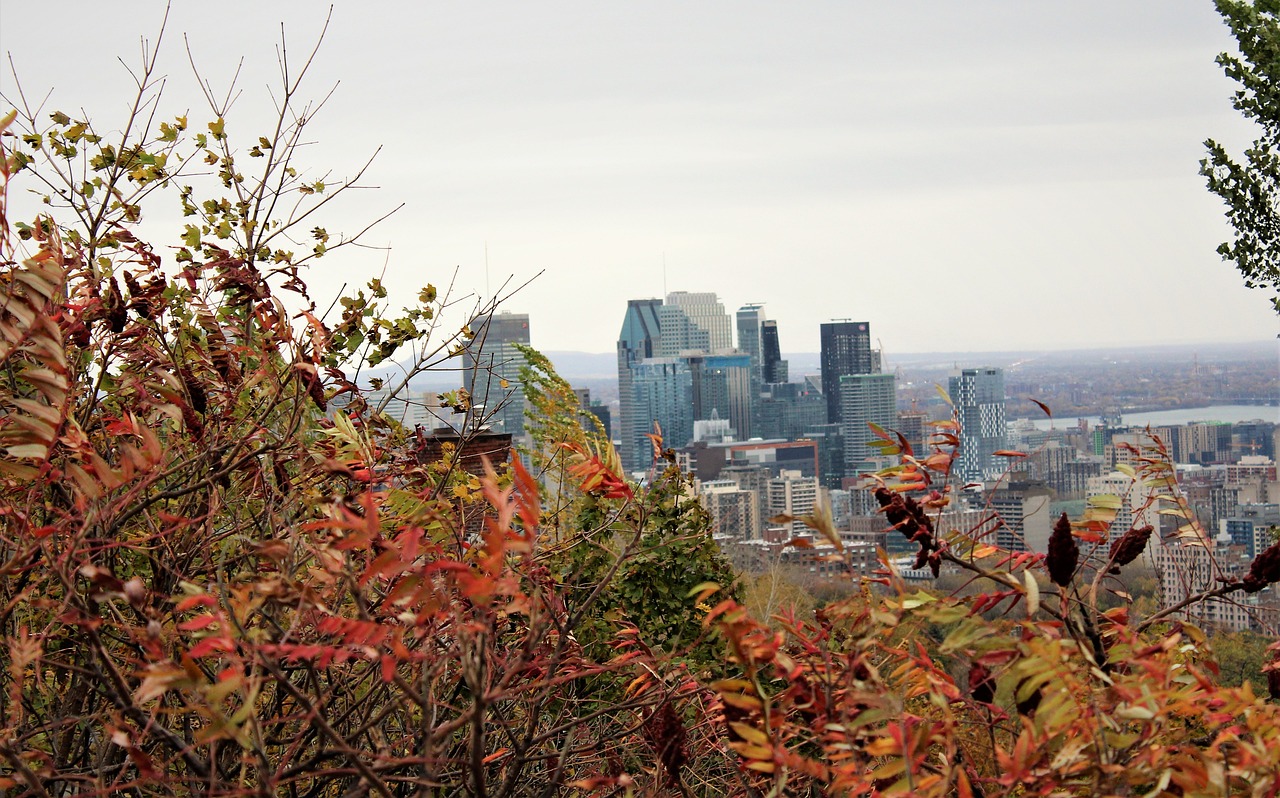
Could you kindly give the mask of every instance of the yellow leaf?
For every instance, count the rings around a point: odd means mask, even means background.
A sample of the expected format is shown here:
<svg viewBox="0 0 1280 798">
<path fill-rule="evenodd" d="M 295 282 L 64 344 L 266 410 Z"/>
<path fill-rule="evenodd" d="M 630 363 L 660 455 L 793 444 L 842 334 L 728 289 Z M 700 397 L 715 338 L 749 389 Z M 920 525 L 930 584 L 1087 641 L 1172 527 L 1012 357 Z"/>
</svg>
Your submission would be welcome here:
<svg viewBox="0 0 1280 798">
<path fill-rule="evenodd" d="M 901 752 L 901 748 L 897 741 L 890 737 L 881 737 L 873 740 L 864 747 L 866 753 L 872 756 L 883 756 L 896 755 Z"/>
<path fill-rule="evenodd" d="M 1120 496 L 1115 494 L 1100 494 L 1088 498 L 1087 503 L 1090 507 L 1119 510 L 1122 506 L 1123 502 Z"/>
<path fill-rule="evenodd" d="M 721 693 L 721 700 L 728 705 L 741 709 L 750 710 L 758 710 L 763 707 L 763 703 L 758 697 L 735 693 Z"/>
<path fill-rule="evenodd" d="M 767 735 L 755 727 L 745 723 L 734 721 L 729 724 L 735 732 L 745 740 L 751 743 L 763 746 L 771 745 L 771 741 Z"/>
<path fill-rule="evenodd" d="M 772 758 L 774 750 L 770 747 L 760 746 L 742 742 L 733 742 L 728 745 L 745 758 L 760 760 L 767 760 Z"/>
</svg>

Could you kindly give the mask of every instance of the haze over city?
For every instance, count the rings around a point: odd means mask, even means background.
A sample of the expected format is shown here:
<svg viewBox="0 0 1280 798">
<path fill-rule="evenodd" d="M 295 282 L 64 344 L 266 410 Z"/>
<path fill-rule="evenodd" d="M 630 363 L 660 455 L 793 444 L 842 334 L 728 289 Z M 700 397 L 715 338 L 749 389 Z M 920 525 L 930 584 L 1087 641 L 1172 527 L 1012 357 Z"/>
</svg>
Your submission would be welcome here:
<svg viewBox="0 0 1280 798">
<path fill-rule="evenodd" d="M 349 193 L 326 221 L 349 233 L 403 202 L 405 207 L 370 232 L 367 243 L 391 250 L 346 250 L 318 263 L 307 277 L 318 300 L 379 273 L 406 305 L 426 281 L 446 284 L 457 266 L 457 292 L 488 296 L 536 277 L 505 306 L 530 315 L 533 345 L 548 350 L 611 351 L 628 300 L 678 290 L 718 292 L 728 307 L 764 301 L 788 351 L 817 351 L 818 322 L 834 318 L 868 319 L 888 351 L 1063 349 L 1100 345 L 1262 340 L 1276 336 L 1276 317 L 1213 249 L 1230 234 L 1197 169 L 1207 136 L 1240 150 L 1253 135 L 1228 102 L 1233 87 L 1213 60 L 1232 43 L 1210 3 L 1188 1 L 1155 4 L 1086 2 L 1052 7 L 1007 2 L 772 6 L 731 4 L 608 6 L 572 3 L 459 6 L 382 2 L 338 5 L 303 92 L 320 99 L 339 84 L 310 129 L 319 142 L 307 151 L 313 174 L 351 175 L 379 145 L 383 148 L 362 183 L 380 190 Z M 181 35 L 215 93 L 224 93 L 242 56 L 240 96 L 227 127 L 249 134 L 268 113 L 281 22 L 297 65 L 322 29 L 325 9 L 312 3 L 226 3 L 214 8 L 183 4 L 172 7 L 160 64 L 170 83 L 161 113 L 189 112 L 193 125 L 204 125 Z M 14 24 L 26 6 L 0 1 L 0 41 L 33 104 L 53 88 L 45 110 L 81 110 L 99 122 L 121 112 L 131 79 L 116 58 L 135 64 L 138 36 L 156 37 L 164 4 L 64 3 L 58 25 L 60 59 Z M 6 69 L 0 87 L 12 99 L 16 86 Z"/>
</svg>

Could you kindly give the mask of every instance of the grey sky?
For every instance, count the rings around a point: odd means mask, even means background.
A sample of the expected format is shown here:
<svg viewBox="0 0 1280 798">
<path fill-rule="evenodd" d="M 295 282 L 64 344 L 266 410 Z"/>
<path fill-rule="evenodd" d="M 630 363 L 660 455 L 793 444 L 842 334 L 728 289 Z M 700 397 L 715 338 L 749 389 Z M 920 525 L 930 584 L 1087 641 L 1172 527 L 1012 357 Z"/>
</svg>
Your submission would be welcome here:
<svg viewBox="0 0 1280 798">
<path fill-rule="evenodd" d="M 868 321 L 888 352 L 1082 347 L 1103 344 L 1271 339 L 1280 327 L 1263 294 L 1249 291 L 1213 250 L 1228 235 L 1219 201 L 1206 193 L 1196 168 L 1208 135 L 1242 146 L 1251 134 L 1228 104 L 1232 85 L 1212 61 L 1231 41 L 1208 0 L 1155 2 L 535 3 L 341 2 L 310 83 L 313 96 L 342 81 L 314 128 L 313 164 L 349 174 L 379 143 L 385 147 L 366 182 L 382 188 L 347 200 L 329 229 L 352 229 L 403 200 L 407 207 L 373 233 L 369 242 L 392 245 L 386 280 L 409 300 L 424 281 L 445 282 L 457 264 L 463 290 L 486 293 L 485 244 L 489 252 L 489 286 L 546 272 L 507 306 L 530 314 L 533 344 L 546 349 L 612 350 L 628 298 L 662 295 L 664 255 L 667 289 L 718 291 L 730 312 L 747 301 L 764 301 L 788 351 L 817 350 L 818 322 L 844 316 Z M 128 77 L 113 58 L 135 59 L 137 36 L 154 34 L 161 4 L 64 2 L 56 27 L 15 0 L 0 0 L 0 48 L 11 53 L 28 94 L 55 88 L 51 108 L 85 108 L 97 119 L 119 110 L 128 92 Z M 318 33 L 325 6 L 301 2 L 175 4 L 163 58 L 171 109 L 191 108 L 192 122 L 208 118 L 192 86 L 180 35 L 185 31 L 206 78 L 224 87 L 240 54 L 246 57 L 242 99 L 227 128 L 252 140 L 260 133 L 281 21 L 298 56 Z M 382 254 L 358 253 L 322 260 L 311 281 L 318 297 L 382 268 Z"/>
</svg>

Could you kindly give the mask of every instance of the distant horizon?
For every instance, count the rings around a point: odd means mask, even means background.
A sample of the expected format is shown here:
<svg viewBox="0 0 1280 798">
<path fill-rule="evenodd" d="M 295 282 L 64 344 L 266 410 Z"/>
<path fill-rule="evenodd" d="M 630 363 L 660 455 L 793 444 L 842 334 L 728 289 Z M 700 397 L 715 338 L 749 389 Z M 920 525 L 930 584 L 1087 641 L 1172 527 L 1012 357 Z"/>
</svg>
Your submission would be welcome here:
<svg viewBox="0 0 1280 798">
<path fill-rule="evenodd" d="M 974 349 L 930 350 L 891 352 L 893 357 L 931 355 L 968 354 L 1022 354 L 1039 352 L 1054 353 L 1088 352 L 1119 349 L 1145 350 L 1150 349 L 1186 349 L 1196 347 L 1227 348 L 1238 347 L 1261 347 L 1265 345 L 1275 345 L 1280 349 L 1280 332 L 1275 339 L 1257 339 L 1218 341 L 1196 341 L 1165 343 L 1133 343 L 1095 344 L 1073 347 L 1040 347 L 997 349 Z M 580 349 L 543 349 L 533 345 L 538 351 L 548 355 L 554 353 L 596 356 L 613 356 L 615 352 Z M 820 355 L 820 350 L 783 351 L 784 358 L 794 355 Z"/>
</svg>

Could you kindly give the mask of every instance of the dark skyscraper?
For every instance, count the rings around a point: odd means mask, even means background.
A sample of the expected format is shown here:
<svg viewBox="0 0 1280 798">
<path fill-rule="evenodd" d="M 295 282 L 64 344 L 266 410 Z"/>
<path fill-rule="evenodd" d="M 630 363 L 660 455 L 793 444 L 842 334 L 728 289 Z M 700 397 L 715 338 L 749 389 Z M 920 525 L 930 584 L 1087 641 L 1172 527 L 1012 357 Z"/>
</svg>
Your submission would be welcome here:
<svg viewBox="0 0 1280 798">
<path fill-rule="evenodd" d="M 840 377 L 873 373 L 876 365 L 871 348 L 868 322 L 837 321 L 821 324 L 820 331 L 822 387 L 828 410 L 828 423 L 838 423 L 842 421 L 840 390 Z"/>
<path fill-rule="evenodd" d="M 762 323 L 760 332 L 761 340 L 761 354 L 763 382 L 767 384 L 775 384 L 787 382 L 789 378 L 787 361 L 782 359 L 777 324 L 775 320 L 767 320 Z"/>
</svg>

